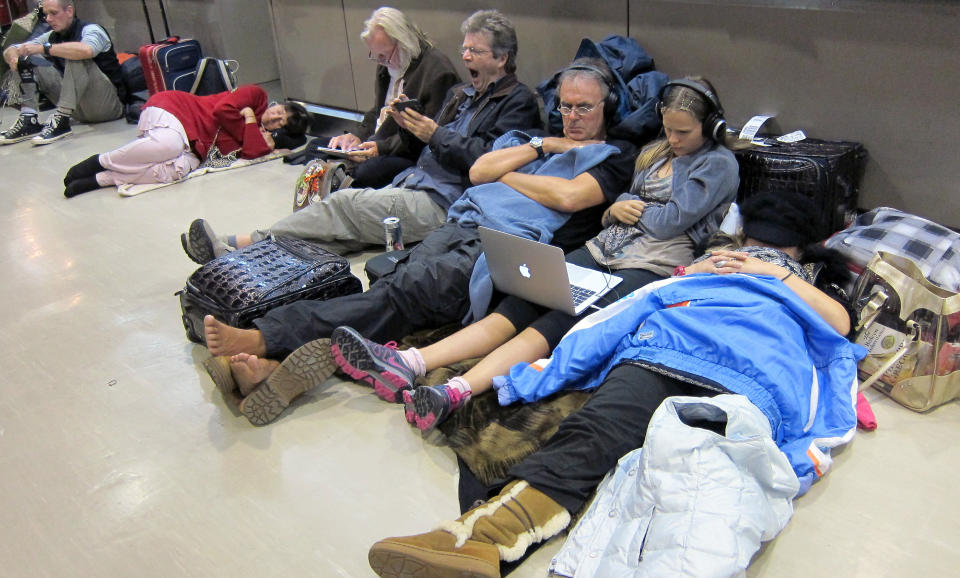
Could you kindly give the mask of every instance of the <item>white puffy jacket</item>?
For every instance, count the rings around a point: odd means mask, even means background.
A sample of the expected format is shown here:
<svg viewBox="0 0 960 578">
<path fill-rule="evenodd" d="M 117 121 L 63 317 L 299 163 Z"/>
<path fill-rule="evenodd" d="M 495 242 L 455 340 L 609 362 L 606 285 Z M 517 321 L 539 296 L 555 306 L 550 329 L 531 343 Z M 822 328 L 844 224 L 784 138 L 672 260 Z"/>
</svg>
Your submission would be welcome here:
<svg viewBox="0 0 960 578">
<path fill-rule="evenodd" d="M 644 447 L 624 456 L 599 487 L 596 497 L 551 564 L 551 574 L 570 577 L 638 577 L 689 576 L 698 578 L 741 575 L 762 542 L 774 538 L 793 515 L 792 500 L 799 490 L 799 482 L 788 460 L 773 441 L 768 418 L 743 395 L 721 395 L 713 398 L 669 397 L 654 414 L 649 425 Z M 725 436 L 699 426 L 704 422 L 718 423 Z"/>
</svg>

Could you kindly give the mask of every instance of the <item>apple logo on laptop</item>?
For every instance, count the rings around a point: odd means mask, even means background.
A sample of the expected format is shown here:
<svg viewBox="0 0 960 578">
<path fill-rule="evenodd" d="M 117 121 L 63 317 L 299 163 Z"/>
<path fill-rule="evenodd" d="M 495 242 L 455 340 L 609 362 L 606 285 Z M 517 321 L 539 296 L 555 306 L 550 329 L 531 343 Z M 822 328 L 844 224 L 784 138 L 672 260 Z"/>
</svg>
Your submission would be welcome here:
<svg viewBox="0 0 960 578">
<path fill-rule="evenodd" d="M 519 266 L 519 271 L 522 277 L 527 278 L 527 279 L 531 278 L 531 275 L 529 267 L 524 263 Z"/>
</svg>

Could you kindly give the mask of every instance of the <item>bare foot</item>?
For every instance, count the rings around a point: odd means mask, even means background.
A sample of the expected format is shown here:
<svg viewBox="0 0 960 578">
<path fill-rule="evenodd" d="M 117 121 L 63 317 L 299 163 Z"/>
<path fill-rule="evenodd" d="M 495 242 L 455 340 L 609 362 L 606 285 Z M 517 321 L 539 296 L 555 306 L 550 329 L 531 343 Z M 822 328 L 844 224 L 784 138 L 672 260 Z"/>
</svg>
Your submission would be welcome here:
<svg viewBox="0 0 960 578">
<path fill-rule="evenodd" d="M 240 353 L 231 357 L 230 366 L 232 375 L 242 395 L 245 397 L 260 383 L 266 379 L 279 366 L 280 362 L 269 359 L 263 359 L 256 356 L 245 353 Z"/>
<path fill-rule="evenodd" d="M 218 321 L 211 315 L 206 315 L 204 319 L 204 328 L 206 345 L 212 355 L 233 355 L 241 353 L 245 353 L 262 356 L 266 353 L 265 343 L 260 331 L 255 329 L 239 329 Z"/>
</svg>

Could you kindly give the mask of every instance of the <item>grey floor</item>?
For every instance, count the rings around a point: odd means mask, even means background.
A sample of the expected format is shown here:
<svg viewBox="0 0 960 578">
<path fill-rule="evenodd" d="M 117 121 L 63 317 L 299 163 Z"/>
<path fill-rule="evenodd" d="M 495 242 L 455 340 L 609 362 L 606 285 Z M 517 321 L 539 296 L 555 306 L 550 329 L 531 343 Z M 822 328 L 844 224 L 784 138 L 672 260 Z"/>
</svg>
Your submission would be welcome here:
<svg viewBox="0 0 960 578">
<path fill-rule="evenodd" d="M 107 188 L 68 200 L 62 196 L 61 178 L 70 164 L 133 139 L 134 127 L 120 121 L 94 126 L 76 125 L 72 138 L 38 149 L 26 143 L 0 147 L 0 221 L 6 236 L 0 260 L 6 279 L 0 291 L 4 319 L 0 333 L 0 362 L 4 374 L 0 415 L 0 577 L 213 576 L 370 576 L 366 549 L 380 537 L 420 532 L 456 515 L 456 461 L 450 451 L 427 440 L 406 424 L 398 407 L 385 404 L 364 387 L 333 378 L 305 397 L 272 425 L 256 429 L 224 401 L 200 365 L 207 350 L 185 340 L 175 294 L 195 267 L 180 250 L 178 236 L 193 218 L 204 215 L 220 232 L 247 232 L 288 214 L 299 168 L 276 161 L 126 198 Z M 960 481 L 960 405 L 955 403 L 919 416 L 870 391 L 881 429 L 860 436 L 836 458 L 836 470 L 796 503 L 796 514 L 787 529 L 760 553 L 746 575 L 758 577 L 859 576 L 955 576 L 960 574 L 960 519 L 954 483 Z M 542 576 L 559 544 L 554 541 L 525 563 L 514 576 Z M 9 108 L 1 120 L 6 127 L 14 120 Z M 353 259 L 359 275 L 366 254 Z"/>
</svg>

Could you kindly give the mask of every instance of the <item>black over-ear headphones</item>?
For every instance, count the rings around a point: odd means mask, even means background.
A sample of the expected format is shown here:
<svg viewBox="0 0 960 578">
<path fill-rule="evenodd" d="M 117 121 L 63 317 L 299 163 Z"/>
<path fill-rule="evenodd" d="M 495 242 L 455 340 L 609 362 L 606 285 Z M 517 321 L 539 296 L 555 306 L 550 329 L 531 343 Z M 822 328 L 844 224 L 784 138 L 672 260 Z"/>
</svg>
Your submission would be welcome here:
<svg viewBox="0 0 960 578">
<path fill-rule="evenodd" d="M 722 142 L 726 133 L 727 125 L 724 112 L 717 97 L 714 92 L 704 85 L 688 79 L 678 79 L 666 83 L 659 92 L 659 101 L 656 108 L 658 114 L 662 119 L 663 111 L 663 102 L 667 92 L 672 87 L 686 87 L 701 95 L 710 105 L 710 110 L 702 121 L 702 131 L 704 136 L 716 142 Z"/>
<path fill-rule="evenodd" d="M 604 121 L 607 128 L 609 128 L 614 119 L 619 107 L 619 98 L 615 83 L 609 74 L 599 67 L 588 64 L 572 64 L 565 69 L 568 70 L 581 70 L 594 72 L 600 77 L 607 87 L 608 93 L 603 102 Z"/>
</svg>

